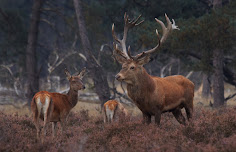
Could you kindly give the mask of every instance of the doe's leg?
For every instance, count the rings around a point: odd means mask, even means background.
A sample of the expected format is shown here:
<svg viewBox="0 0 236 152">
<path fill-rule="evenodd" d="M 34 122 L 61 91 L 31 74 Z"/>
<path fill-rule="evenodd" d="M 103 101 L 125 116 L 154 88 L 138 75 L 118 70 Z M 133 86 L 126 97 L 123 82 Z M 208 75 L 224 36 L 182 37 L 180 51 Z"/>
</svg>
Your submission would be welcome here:
<svg viewBox="0 0 236 152">
<path fill-rule="evenodd" d="M 53 138 L 55 138 L 56 130 L 57 122 L 52 122 L 52 134 Z"/>
</svg>

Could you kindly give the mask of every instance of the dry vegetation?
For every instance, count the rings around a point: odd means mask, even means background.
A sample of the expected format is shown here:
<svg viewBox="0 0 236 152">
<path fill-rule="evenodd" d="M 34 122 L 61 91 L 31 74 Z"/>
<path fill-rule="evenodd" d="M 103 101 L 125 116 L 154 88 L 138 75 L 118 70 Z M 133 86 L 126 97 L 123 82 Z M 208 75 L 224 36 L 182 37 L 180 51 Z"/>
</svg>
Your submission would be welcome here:
<svg viewBox="0 0 236 152">
<path fill-rule="evenodd" d="M 215 110 L 199 107 L 195 109 L 193 121 L 186 126 L 179 125 L 172 115 L 173 114 L 167 113 L 163 114 L 161 125 L 159 128 L 153 123 L 150 125 L 145 125 L 141 123 L 142 116 L 141 116 L 137 109 L 133 110 L 133 116 L 128 120 L 123 119 L 118 122 L 104 125 L 103 120 L 99 112 L 96 110 L 99 105 L 85 103 L 79 102 L 77 106 L 70 115 L 67 124 L 66 135 L 62 137 L 59 129 L 58 131 L 56 139 L 52 140 L 51 135 L 51 129 L 48 133 L 44 143 L 37 142 L 35 137 L 36 131 L 31 118 L 27 111 L 24 113 L 18 114 L 18 112 L 0 112 L 0 151 L 169 151 L 184 151 L 188 152 L 193 151 L 235 151 L 236 147 L 236 108 L 227 108 Z"/>
</svg>

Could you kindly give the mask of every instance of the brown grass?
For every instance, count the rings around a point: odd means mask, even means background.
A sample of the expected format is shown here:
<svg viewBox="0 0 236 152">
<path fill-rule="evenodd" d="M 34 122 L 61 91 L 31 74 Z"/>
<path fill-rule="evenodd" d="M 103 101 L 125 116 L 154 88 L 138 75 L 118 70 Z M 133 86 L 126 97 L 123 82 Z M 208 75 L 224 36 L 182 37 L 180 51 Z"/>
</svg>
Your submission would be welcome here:
<svg viewBox="0 0 236 152">
<path fill-rule="evenodd" d="M 198 104 L 202 100 L 197 94 L 194 101 L 195 107 L 193 121 L 185 126 L 181 125 L 176 121 L 171 113 L 166 113 L 162 115 L 160 128 L 153 123 L 149 125 L 145 125 L 141 123 L 142 119 L 141 113 L 139 109 L 135 107 L 125 106 L 131 114 L 131 117 L 127 119 L 122 119 L 118 122 L 110 124 L 104 124 L 100 110 L 99 112 L 100 105 L 96 103 L 86 102 L 78 102 L 78 103 L 69 116 L 67 124 L 65 137 L 60 134 L 60 125 L 58 125 L 59 129 L 55 140 L 51 138 L 51 126 L 50 126 L 44 144 L 36 140 L 36 130 L 33 124 L 29 109 L 25 107 L 18 109 L 12 106 L 0 106 L 0 151 L 43 151 L 64 151 L 68 152 L 73 151 L 141 151 L 154 151 L 167 152 L 178 151 L 189 152 L 193 151 L 202 152 L 216 151 L 223 152 L 228 152 L 235 151 L 236 147 L 236 115 L 235 98 L 231 99 L 231 103 L 228 107 L 215 110 L 211 108 L 206 104 L 207 108 Z"/>
<path fill-rule="evenodd" d="M 49 130 L 44 143 L 38 142 L 35 137 L 36 133 L 36 130 L 31 120 L 31 117 L 27 115 L 20 115 L 15 112 L 14 114 L 5 114 L 0 111 L 0 151 L 162 151 L 182 151 L 186 152 L 197 151 L 235 151 L 236 147 L 236 108 L 224 108 L 216 110 L 201 108 L 195 108 L 194 116 L 192 122 L 185 126 L 183 126 L 177 123 L 172 114 L 168 113 L 163 114 L 160 127 L 158 127 L 153 123 L 149 125 L 145 125 L 141 123 L 142 116 L 138 115 L 133 115 L 129 120 L 121 120 L 112 124 L 104 124 L 100 113 L 91 113 L 87 110 L 79 110 L 84 109 L 95 108 L 95 105 L 92 106 L 85 102 L 84 105 L 80 104 L 73 110 L 69 117 L 66 129 L 66 133 L 64 137 L 61 135 L 60 131 L 58 131 L 56 140 L 51 138 L 51 130 Z"/>
</svg>

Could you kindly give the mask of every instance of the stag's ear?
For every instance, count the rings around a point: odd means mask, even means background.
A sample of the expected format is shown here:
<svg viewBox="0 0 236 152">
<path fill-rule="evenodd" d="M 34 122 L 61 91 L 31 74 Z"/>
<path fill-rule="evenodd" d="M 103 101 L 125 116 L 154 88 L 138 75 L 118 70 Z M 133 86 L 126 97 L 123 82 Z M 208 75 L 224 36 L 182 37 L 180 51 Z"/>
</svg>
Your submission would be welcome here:
<svg viewBox="0 0 236 152">
<path fill-rule="evenodd" d="M 120 64 L 123 64 L 127 59 L 122 56 L 117 54 L 113 54 L 113 58 L 117 60 Z"/>
<path fill-rule="evenodd" d="M 150 60 L 150 54 L 147 54 L 143 53 L 143 54 L 139 56 L 136 60 L 136 63 L 140 65 L 144 65 L 148 63 Z"/>
<path fill-rule="evenodd" d="M 86 67 L 84 67 L 80 73 L 78 75 L 80 78 L 81 80 L 83 78 L 86 72 Z"/>
<path fill-rule="evenodd" d="M 127 59 L 123 53 L 123 52 L 117 49 L 116 48 L 113 52 L 113 53 L 112 57 L 117 60 L 120 64 L 123 64 L 126 60 L 127 62 Z"/>
<path fill-rule="evenodd" d="M 66 69 L 65 68 L 65 74 L 66 74 L 68 81 L 71 77 L 71 76 L 68 70 Z"/>
</svg>

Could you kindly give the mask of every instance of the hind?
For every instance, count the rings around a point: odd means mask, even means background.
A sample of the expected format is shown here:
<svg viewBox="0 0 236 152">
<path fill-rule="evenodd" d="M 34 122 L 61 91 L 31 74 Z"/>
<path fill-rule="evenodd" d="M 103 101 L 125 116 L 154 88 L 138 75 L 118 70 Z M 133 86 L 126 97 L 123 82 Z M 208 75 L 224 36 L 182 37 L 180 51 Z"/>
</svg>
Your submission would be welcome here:
<svg viewBox="0 0 236 152">
<path fill-rule="evenodd" d="M 36 127 L 37 133 L 37 139 L 39 139 L 40 133 L 40 128 L 39 121 L 40 117 L 44 122 L 43 125 L 42 132 L 45 137 L 46 133 L 46 130 L 47 124 L 50 120 L 51 114 L 52 116 L 53 108 L 53 103 L 51 98 L 42 92 L 38 92 L 33 98 L 31 103 L 31 107 L 33 115 L 34 123 Z M 43 137 L 42 140 L 43 142 Z"/>
</svg>

